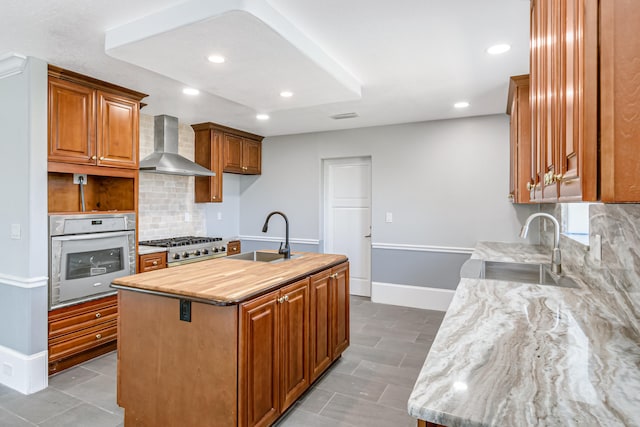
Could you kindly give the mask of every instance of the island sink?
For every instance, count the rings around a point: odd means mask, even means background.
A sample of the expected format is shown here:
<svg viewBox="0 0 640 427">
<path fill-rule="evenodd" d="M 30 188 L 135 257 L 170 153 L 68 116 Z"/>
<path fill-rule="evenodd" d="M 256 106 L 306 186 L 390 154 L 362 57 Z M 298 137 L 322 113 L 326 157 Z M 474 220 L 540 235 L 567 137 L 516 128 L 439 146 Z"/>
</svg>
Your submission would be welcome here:
<svg viewBox="0 0 640 427">
<path fill-rule="evenodd" d="M 284 255 L 276 252 L 255 251 L 249 252 L 232 255 L 227 256 L 227 259 L 234 259 L 251 261 L 260 262 L 268 262 L 268 263 L 284 261 L 286 260 Z M 294 259 L 299 257 L 301 255 L 294 255 L 287 259 Z"/>
</svg>

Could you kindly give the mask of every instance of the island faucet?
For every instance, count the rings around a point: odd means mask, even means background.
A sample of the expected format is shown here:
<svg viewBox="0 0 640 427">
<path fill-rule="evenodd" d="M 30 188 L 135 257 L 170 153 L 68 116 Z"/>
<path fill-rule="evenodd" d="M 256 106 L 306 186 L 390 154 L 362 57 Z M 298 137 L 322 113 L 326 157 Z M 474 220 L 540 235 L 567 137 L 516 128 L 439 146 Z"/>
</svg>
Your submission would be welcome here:
<svg viewBox="0 0 640 427">
<path fill-rule="evenodd" d="M 285 233 L 286 233 L 285 237 L 284 248 L 281 241 L 280 247 L 278 251 L 279 254 L 283 254 L 285 259 L 290 259 L 289 233 L 289 224 L 287 216 L 283 213 L 279 211 L 272 211 L 267 217 L 263 226 L 262 231 L 265 234 L 268 230 L 268 224 L 271 217 L 275 214 L 279 214 L 284 218 L 286 227 Z"/>
<path fill-rule="evenodd" d="M 524 225 L 521 230 L 520 237 L 522 238 L 526 238 L 528 231 L 529 226 L 532 220 L 537 217 L 541 217 L 549 219 L 553 223 L 554 227 L 554 246 L 552 255 L 551 266 L 551 271 L 556 274 L 561 274 L 561 252 L 559 248 L 560 232 L 560 227 L 558 222 L 555 217 L 549 214 L 545 213 L 534 213 L 528 217 Z"/>
</svg>

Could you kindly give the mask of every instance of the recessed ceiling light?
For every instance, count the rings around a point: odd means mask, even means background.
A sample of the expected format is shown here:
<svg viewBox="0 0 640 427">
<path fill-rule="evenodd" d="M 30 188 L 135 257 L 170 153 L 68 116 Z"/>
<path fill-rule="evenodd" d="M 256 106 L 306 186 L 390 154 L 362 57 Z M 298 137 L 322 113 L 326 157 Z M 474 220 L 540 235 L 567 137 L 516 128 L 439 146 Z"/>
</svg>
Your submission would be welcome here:
<svg viewBox="0 0 640 427">
<path fill-rule="evenodd" d="M 454 104 L 454 107 L 459 109 L 466 108 L 470 106 L 470 103 L 465 101 L 461 101 Z"/>
<path fill-rule="evenodd" d="M 492 55 L 496 55 L 504 53 L 510 50 L 511 46 L 507 44 L 499 44 L 492 46 L 487 49 L 487 53 Z"/>
<path fill-rule="evenodd" d="M 194 88 L 187 87 L 183 89 L 183 93 L 187 95 L 197 95 L 201 92 L 199 90 Z"/>
<path fill-rule="evenodd" d="M 288 98 L 293 96 L 293 93 L 290 91 L 282 91 L 280 94 L 281 97 Z"/>
<path fill-rule="evenodd" d="M 267 120 L 269 119 L 269 115 L 267 114 L 257 114 L 256 117 L 256 119 L 261 120 Z"/>
<path fill-rule="evenodd" d="M 219 64 L 225 62 L 225 58 L 223 56 L 219 55 L 212 55 L 208 56 L 208 61 Z"/>
</svg>

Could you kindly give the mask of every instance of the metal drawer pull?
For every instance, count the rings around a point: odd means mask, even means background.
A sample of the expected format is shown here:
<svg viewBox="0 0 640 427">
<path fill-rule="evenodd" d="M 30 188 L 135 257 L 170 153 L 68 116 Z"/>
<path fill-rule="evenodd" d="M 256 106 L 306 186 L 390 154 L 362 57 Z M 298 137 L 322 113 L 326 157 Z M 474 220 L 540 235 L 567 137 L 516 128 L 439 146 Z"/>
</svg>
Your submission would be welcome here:
<svg viewBox="0 0 640 427">
<path fill-rule="evenodd" d="M 335 273 L 331 275 L 330 278 L 337 279 L 339 275 L 337 274 L 339 273 Z"/>
<path fill-rule="evenodd" d="M 278 302 L 281 303 L 285 302 L 284 301 L 284 299 L 285 298 L 282 297 L 278 298 Z"/>
<path fill-rule="evenodd" d="M 102 338 L 101 334 L 97 334 L 96 336 L 96 340 L 97 338 L 98 340 Z"/>
<path fill-rule="evenodd" d="M 101 316 L 101 312 L 100 314 L 99 312 L 95 314 L 96 319 L 97 318 L 100 318 Z"/>
<path fill-rule="evenodd" d="M 152 262 L 153 267 L 154 266 L 157 266 L 158 265 L 158 261 L 156 260 Z"/>
<path fill-rule="evenodd" d="M 289 296 L 287 295 L 284 296 L 284 301 L 288 301 L 289 300 Z"/>
</svg>

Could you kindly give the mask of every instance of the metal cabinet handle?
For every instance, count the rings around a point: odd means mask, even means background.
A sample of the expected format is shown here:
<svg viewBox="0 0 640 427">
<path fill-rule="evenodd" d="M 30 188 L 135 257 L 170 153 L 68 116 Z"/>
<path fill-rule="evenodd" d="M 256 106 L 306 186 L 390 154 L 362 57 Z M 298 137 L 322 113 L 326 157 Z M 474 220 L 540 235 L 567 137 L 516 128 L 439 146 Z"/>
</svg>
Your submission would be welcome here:
<svg viewBox="0 0 640 427">
<path fill-rule="evenodd" d="M 100 156 L 99 159 L 100 160 L 104 160 L 104 156 Z"/>
<path fill-rule="evenodd" d="M 96 339 L 98 340 L 102 338 L 102 335 L 100 334 L 96 334 Z"/>
<path fill-rule="evenodd" d="M 285 298 L 281 297 L 277 299 L 278 303 L 283 303 L 284 299 Z"/>
<path fill-rule="evenodd" d="M 365 238 L 371 238 L 371 232 L 370 234 L 363 236 Z"/>
<path fill-rule="evenodd" d="M 100 318 L 101 316 L 101 312 L 100 314 L 99 312 L 95 314 L 96 319 L 97 318 Z"/>
<path fill-rule="evenodd" d="M 96 160 L 97 158 L 94 154 L 91 158 L 92 160 Z"/>
<path fill-rule="evenodd" d="M 330 278 L 337 279 L 339 275 L 337 274 L 339 273 L 335 273 L 331 275 L 330 274 Z"/>
<path fill-rule="evenodd" d="M 289 300 L 289 296 L 287 295 L 284 296 L 284 301 L 288 301 Z"/>
<path fill-rule="evenodd" d="M 152 264 L 153 266 L 157 266 L 158 265 L 158 261 L 156 260 L 157 261 L 153 261 Z"/>
<path fill-rule="evenodd" d="M 212 196 L 212 200 L 216 200 L 218 198 L 216 196 Z"/>
</svg>

